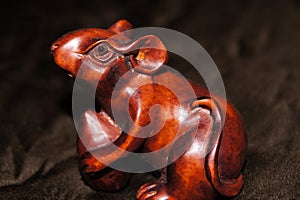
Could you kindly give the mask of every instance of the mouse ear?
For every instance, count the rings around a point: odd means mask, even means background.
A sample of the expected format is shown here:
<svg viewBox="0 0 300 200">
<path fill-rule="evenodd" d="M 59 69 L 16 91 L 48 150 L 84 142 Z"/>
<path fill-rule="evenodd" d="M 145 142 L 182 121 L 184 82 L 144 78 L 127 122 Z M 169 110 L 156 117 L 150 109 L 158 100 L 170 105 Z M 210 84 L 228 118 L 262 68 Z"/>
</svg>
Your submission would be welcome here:
<svg viewBox="0 0 300 200">
<path fill-rule="evenodd" d="M 129 55 L 130 59 L 135 70 L 147 74 L 151 74 L 159 70 L 161 66 L 167 62 L 167 52 L 166 48 L 162 42 L 159 38 L 153 35 L 147 35 L 142 37 L 141 37 L 134 41 L 123 43 L 119 43 L 115 41 L 111 40 L 109 42 L 113 48 L 125 55 Z"/>
<path fill-rule="evenodd" d="M 133 28 L 132 24 L 127 21 L 128 20 L 123 19 L 121 20 L 119 20 L 112 25 L 106 30 L 108 30 L 112 32 L 117 33 L 117 34 L 127 30 L 129 30 Z"/>
</svg>

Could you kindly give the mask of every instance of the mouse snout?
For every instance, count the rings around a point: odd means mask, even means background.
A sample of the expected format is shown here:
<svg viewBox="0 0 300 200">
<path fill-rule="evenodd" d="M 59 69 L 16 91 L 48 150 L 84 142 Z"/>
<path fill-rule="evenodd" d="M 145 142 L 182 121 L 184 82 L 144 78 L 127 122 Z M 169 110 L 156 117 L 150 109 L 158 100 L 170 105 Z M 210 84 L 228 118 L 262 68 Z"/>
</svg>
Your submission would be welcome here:
<svg viewBox="0 0 300 200">
<path fill-rule="evenodd" d="M 52 44 L 50 50 L 52 54 L 59 46 L 58 43 L 53 43 L 55 44 Z"/>
</svg>

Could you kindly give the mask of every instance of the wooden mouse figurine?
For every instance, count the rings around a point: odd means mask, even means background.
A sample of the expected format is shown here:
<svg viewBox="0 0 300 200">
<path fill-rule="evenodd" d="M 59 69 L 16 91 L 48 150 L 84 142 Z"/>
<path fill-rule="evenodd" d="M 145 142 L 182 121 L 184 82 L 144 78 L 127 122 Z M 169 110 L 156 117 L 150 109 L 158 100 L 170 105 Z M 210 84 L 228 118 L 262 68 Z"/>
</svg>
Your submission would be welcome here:
<svg viewBox="0 0 300 200">
<path fill-rule="evenodd" d="M 230 103 L 226 103 L 226 114 L 223 116 L 219 106 L 222 102 L 222 98 L 210 95 L 207 89 L 192 82 L 190 84 L 196 95 L 197 99 L 190 99 L 187 95 L 182 106 L 172 92 L 164 86 L 150 82 L 157 79 L 162 83 L 172 82 L 184 94 L 183 78 L 165 69 L 163 65 L 167 60 L 167 52 L 163 43 L 155 35 L 149 35 L 133 40 L 125 36 L 112 40 L 108 38 L 132 28 L 131 24 L 125 20 L 120 20 L 107 29 L 90 28 L 78 30 L 66 34 L 53 43 L 51 50 L 55 62 L 72 76 L 79 78 L 89 84 L 97 81 L 96 102 L 101 108 L 99 112 L 88 110 L 83 114 L 80 126 L 83 136 L 78 139 L 77 148 L 80 159 L 80 170 L 87 183 L 95 190 L 116 191 L 125 186 L 130 177 L 130 173 L 115 170 L 107 166 L 93 155 L 98 155 L 109 163 L 117 161 L 123 156 L 113 150 L 107 154 L 99 153 L 107 150 L 110 145 L 103 139 L 103 135 L 124 151 L 134 152 L 141 148 L 145 152 L 153 152 L 159 150 L 176 138 L 176 127 L 182 122 L 187 125 L 185 133 L 189 133 L 189 126 L 196 126 L 196 135 L 187 150 L 177 160 L 161 170 L 161 176 L 158 180 L 141 186 L 137 194 L 137 199 L 177 200 L 185 200 L 213 199 L 220 195 L 231 197 L 237 195 L 241 189 L 243 181 L 241 171 L 245 159 L 246 137 L 241 119 L 238 113 Z M 167 119 L 162 129 L 156 135 L 146 138 L 137 137 L 141 129 L 135 129 L 128 133 L 122 131 L 119 124 L 114 121 L 111 105 L 115 103 L 119 104 L 121 109 L 129 108 L 122 105 L 122 96 L 130 96 L 129 109 L 132 121 L 142 127 L 150 123 L 149 110 L 153 105 L 158 104 L 167 110 Z M 112 93 L 116 84 L 122 76 L 131 70 L 136 73 L 120 91 L 119 98 L 112 99 Z M 212 148 L 207 149 L 206 156 L 201 156 L 199 152 L 202 144 L 212 142 Z M 86 60 L 94 65 L 87 67 L 84 72 L 78 75 L 79 68 Z M 214 140 L 210 140 L 214 132 L 218 132 L 218 137 Z M 136 89 L 136 83 L 148 83 Z M 185 114 L 178 117 L 179 110 Z M 160 112 L 156 118 L 161 119 Z M 158 48 L 150 48 L 149 44 L 153 46 Z M 81 139 L 85 140 L 84 145 Z M 184 137 L 184 133 L 180 136 Z"/>
</svg>

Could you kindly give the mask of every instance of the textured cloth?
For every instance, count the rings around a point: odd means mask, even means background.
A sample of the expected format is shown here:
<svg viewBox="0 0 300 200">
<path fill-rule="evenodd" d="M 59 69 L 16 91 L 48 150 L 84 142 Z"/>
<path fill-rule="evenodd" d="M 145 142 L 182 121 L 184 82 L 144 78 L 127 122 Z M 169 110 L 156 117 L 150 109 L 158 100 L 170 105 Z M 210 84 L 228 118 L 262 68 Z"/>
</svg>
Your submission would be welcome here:
<svg viewBox="0 0 300 200">
<path fill-rule="evenodd" d="M 107 193 L 94 191 L 84 184 L 78 170 L 78 160 L 75 146 L 76 134 L 71 110 L 72 80 L 54 64 L 49 52 L 49 48 L 52 42 L 66 32 L 85 27 L 95 27 L 106 28 L 118 19 L 125 18 L 137 27 L 152 26 L 171 28 L 186 34 L 198 41 L 209 53 L 216 63 L 222 75 L 226 88 L 227 96 L 243 116 L 248 137 L 247 161 L 244 170 L 245 183 L 242 192 L 234 199 L 300 199 L 300 94 L 299 90 L 300 84 L 300 5 L 298 1 L 195 1 L 174 0 L 161 1 L 155 0 L 142 3 L 136 0 L 126 2 L 114 0 L 106 1 L 53 1 L 7 1 L 1 4 L 1 15 L 0 86 L 0 199 L 118 199 L 122 200 L 133 199 L 139 186 L 153 178 L 150 174 L 135 174 L 127 187 L 118 193 Z M 193 72 L 180 61 L 170 59 L 170 64 L 193 79 L 197 78 Z"/>
</svg>

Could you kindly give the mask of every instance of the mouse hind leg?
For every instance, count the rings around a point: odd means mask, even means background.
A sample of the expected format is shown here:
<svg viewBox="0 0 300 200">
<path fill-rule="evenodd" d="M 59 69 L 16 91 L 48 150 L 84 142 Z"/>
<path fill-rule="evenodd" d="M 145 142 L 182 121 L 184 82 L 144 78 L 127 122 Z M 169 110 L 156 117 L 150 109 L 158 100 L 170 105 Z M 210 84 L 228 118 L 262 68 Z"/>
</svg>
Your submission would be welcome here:
<svg viewBox="0 0 300 200">
<path fill-rule="evenodd" d="M 162 175 L 164 177 L 152 182 L 144 185 L 138 190 L 137 199 L 142 200 L 169 200 L 178 199 L 182 200 L 201 199 L 215 199 L 216 193 L 211 183 L 207 177 L 206 170 L 206 160 L 208 145 L 211 139 L 211 133 L 215 123 L 210 111 L 207 107 L 210 106 L 210 100 L 201 100 L 197 103 L 201 106 L 201 104 L 205 104 L 205 107 L 198 107 L 193 111 L 195 115 L 201 116 L 199 120 L 198 128 L 192 142 L 188 143 L 185 136 L 189 137 L 189 133 L 187 133 L 176 141 L 169 156 L 175 155 L 176 151 L 187 143 L 190 145 L 183 155 L 182 155 L 174 162 L 168 166 L 166 170 Z"/>
<path fill-rule="evenodd" d="M 195 199 L 199 200 L 204 199 L 215 199 L 215 193 L 213 188 L 206 176 L 205 167 L 205 157 L 200 155 L 199 151 L 203 151 L 201 145 L 202 145 L 201 141 L 195 140 L 189 149 L 181 157 L 171 164 L 166 168 L 162 170 L 162 174 L 159 179 L 149 183 L 147 183 L 140 188 L 137 194 L 137 199 L 142 200 L 188 200 Z"/>
</svg>

